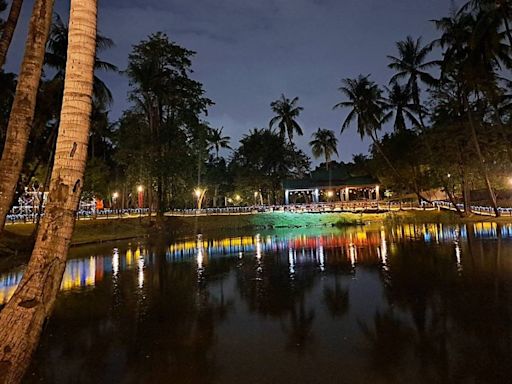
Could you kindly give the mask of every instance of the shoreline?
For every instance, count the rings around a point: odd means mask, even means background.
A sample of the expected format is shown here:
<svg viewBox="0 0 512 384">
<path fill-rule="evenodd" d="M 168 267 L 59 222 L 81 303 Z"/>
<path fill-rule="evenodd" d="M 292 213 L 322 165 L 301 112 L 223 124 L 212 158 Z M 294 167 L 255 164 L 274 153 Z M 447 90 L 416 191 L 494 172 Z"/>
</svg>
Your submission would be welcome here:
<svg viewBox="0 0 512 384">
<path fill-rule="evenodd" d="M 164 216 L 161 226 L 157 227 L 155 217 L 132 218 L 118 218 L 97 220 L 77 221 L 71 244 L 72 248 L 112 242 L 153 237 L 158 238 L 167 238 L 188 236 L 199 233 L 207 234 L 220 234 L 224 232 L 264 230 L 301 228 L 342 227 L 373 224 L 394 225 L 437 223 L 457 225 L 484 222 L 507 224 L 512 223 L 512 217 L 495 218 L 476 215 L 466 218 L 461 218 L 451 211 L 401 211 L 389 213 L 309 213 L 263 213 L 244 215 L 188 216 Z M 0 271 L 11 269 L 27 263 L 33 246 L 33 236 L 34 224 L 14 224 L 7 226 L 0 240 Z"/>
</svg>

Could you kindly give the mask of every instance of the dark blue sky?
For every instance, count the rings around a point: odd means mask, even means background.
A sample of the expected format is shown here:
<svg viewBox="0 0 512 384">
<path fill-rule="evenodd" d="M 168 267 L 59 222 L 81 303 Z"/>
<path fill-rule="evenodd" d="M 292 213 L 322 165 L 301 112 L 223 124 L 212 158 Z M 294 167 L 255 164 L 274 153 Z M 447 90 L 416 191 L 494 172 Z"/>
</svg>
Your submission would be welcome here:
<svg viewBox="0 0 512 384">
<path fill-rule="evenodd" d="M 269 104 L 283 93 L 290 97 L 298 96 L 301 104 L 305 109 L 299 121 L 305 130 L 305 136 L 298 139 L 298 145 L 310 154 L 307 144 L 312 133 L 319 127 L 338 130 L 346 112 L 331 110 L 341 97 L 337 89 L 342 78 L 370 74 L 380 84 L 387 84 L 391 74 L 387 67 L 387 54 L 395 54 L 394 43 L 410 34 L 414 37 L 422 36 L 428 42 L 437 35 L 430 20 L 448 14 L 452 1 L 446 0 L 100 0 L 99 25 L 101 33 L 113 39 L 117 46 L 101 56 L 124 69 L 131 46 L 153 32 L 162 31 L 179 44 L 198 52 L 194 62 L 195 78 L 204 83 L 208 96 L 216 102 L 208 118 L 213 126 L 225 126 L 225 132 L 236 141 L 251 128 L 267 126 L 271 116 Z M 18 71 L 27 23 L 33 1 L 26 1 L 20 28 L 18 28 L 7 66 L 7 70 Z M 112 117 L 117 118 L 126 107 L 127 80 L 121 76 L 100 74 L 114 92 L 115 102 L 112 109 Z M 368 143 L 362 142 L 353 129 L 340 136 L 340 152 L 342 160 L 349 161 L 354 153 L 367 153 Z M 56 10 L 66 19 L 69 1 L 56 0 Z"/>
</svg>

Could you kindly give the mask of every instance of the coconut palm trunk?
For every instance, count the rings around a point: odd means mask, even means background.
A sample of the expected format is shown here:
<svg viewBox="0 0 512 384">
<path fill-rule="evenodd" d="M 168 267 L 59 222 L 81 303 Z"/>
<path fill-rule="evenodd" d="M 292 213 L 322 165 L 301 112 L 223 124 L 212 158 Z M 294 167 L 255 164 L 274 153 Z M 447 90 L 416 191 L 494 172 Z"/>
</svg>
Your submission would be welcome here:
<svg viewBox="0 0 512 384">
<path fill-rule="evenodd" d="M 477 134 L 476 130 L 475 123 L 467 95 L 464 99 L 465 107 L 466 107 L 469 124 L 468 124 L 472 141 L 478 158 L 479 167 L 486 186 L 487 192 L 491 206 L 494 212 L 496 217 L 500 217 L 501 214 L 498 208 L 496 195 L 493 189 L 488 173 L 488 171 L 484 156 L 483 156 Z"/>
<path fill-rule="evenodd" d="M 398 180 L 405 184 L 404 179 L 392 163 L 383 150 L 377 138 L 373 135 L 371 135 L 372 142 L 380 153 L 386 163 L 393 173 L 394 173 Z"/>
<path fill-rule="evenodd" d="M 499 113 L 499 111 L 497 107 L 492 107 L 494 108 L 494 112 L 495 120 L 498 126 L 502 139 L 505 144 L 505 146 L 508 158 L 510 163 L 512 164 L 512 149 L 510 145 L 510 141 L 507 134 L 507 129 L 506 129 Z"/>
<path fill-rule="evenodd" d="M 471 197 L 470 188 L 465 176 L 461 179 L 461 184 L 463 196 L 464 212 L 464 216 L 468 217 L 473 215 L 471 203 Z"/>
<path fill-rule="evenodd" d="M 0 69 L 2 69 L 5 63 L 8 50 L 12 41 L 13 36 L 17 25 L 23 2 L 23 0 L 13 0 L 11 6 L 9 14 L 4 26 L 0 40 Z"/>
<path fill-rule="evenodd" d="M 51 314 L 61 282 L 66 262 L 66 258 L 74 228 L 76 214 L 82 189 L 87 153 L 92 105 L 93 71 L 96 43 L 97 0 L 71 0 L 68 56 L 59 134 L 57 142 L 55 160 L 51 181 L 48 204 L 38 232 L 35 246 L 31 258 L 21 281 L 12 298 L 0 313 L 0 383 L 20 383 L 28 366 L 32 355 L 38 344 L 43 324 Z"/>
<path fill-rule="evenodd" d="M 445 182 L 443 185 L 443 188 L 447 195 L 450 202 L 454 207 L 457 213 L 460 217 L 463 217 L 464 216 L 464 212 L 461 211 L 455 199 L 454 193 L 453 193 L 449 187 L 448 183 Z"/>
<path fill-rule="evenodd" d="M 30 21 L 28 36 L 26 41 L 25 52 L 7 129 L 4 149 L 0 162 L 0 234 L 3 229 L 6 217 L 11 205 L 25 156 L 29 136 L 34 117 L 37 96 L 42 70 L 46 43 L 51 25 L 54 0 L 35 0 L 33 11 Z"/>
<path fill-rule="evenodd" d="M 371 134 L 370 136 L 375 146 L 380 153 L 386 163 L 391 170 L 395 175 L 397 179 L 404 187 L 410 185 L 405 179 L 399 172 L 385 153 L 378 140 L 374 134 Z M 423 196 L 417 185 L 413 185 L 414 192 L 417 196 L 420 203 L 423 201 L 430 203 L 430 200 Z"/>
</svg>

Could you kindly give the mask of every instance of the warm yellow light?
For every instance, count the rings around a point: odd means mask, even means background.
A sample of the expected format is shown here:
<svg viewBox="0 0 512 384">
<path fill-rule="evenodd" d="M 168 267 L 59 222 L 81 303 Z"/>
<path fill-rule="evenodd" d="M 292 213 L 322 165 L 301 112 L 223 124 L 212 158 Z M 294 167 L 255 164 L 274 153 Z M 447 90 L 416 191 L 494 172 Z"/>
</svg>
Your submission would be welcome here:
<svg viewBox="0 0 512 384">
<path fill-rule="evenodd" d="M 330 198 L 334 196 L 334 192 L 332 191 L 328 191 L 327 193 L 327 197 L 329 197 Z"/>
<path fill-rule="evenodd" d="M 510 185 L 511 184 L 512 186 L 512 177 L 510 177 L 508 181 Z"/>
<path fill-rule="evenodd" d="M 112 196 L 114 199 L 117 199 L 119 196 L 118 192 L 114 192 Z"/>
<path fill-rule="evenodd" d="M 258 196 L 258 192 L 254 192 L 254 197 L 257 197 Z"/>
<path fill-rule="evenodd" d="M 198 189 L 195 189 L 194 193 L 197 198 L 200 198 L 202 192 L 201 189 L 197 188 Z"/>
<path fill-rule="evenodd" d="M 236 195 L 235 198 L 237 201 L 240 201 L 241 199 L 240 195 Z"/>
<path fill-rule="evenodd" d="M 144 191 L 144 187 L 141 185 L 139 185 L 137 189 L 139 193 L 143 192 Z"/>
</svg>

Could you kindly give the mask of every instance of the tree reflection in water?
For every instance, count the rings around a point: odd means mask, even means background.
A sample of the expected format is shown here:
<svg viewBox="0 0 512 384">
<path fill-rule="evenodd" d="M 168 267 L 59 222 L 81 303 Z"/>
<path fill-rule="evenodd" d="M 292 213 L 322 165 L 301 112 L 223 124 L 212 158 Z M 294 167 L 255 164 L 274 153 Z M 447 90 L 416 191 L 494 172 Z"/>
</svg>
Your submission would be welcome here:
<svg viewBox="0 0 512 384">
<path fill-rule="evenodd" d="M 462 382 L 497 383 L 508 382 L 512 374 L 511 366 L 512 358 L 511 299 L 512 287 L 510 277 L 503 278 L 501 259 L 503 255 L 503 228 L 498 224 L 491 240 L 483 240 L 477 235 L 473 224 L 463 230 L 467 241 L 461 245 L 461 239 L 454 239 L 454 250 L 444 247 L 426 248 L 417 246 L 417 240 L 403 241 L 395 246 L 391 255 L 387 277 L 392 284 L 384 284 L 387 303 L 391 309 L 384 313 L 376 312 L 371 326 L 366 321 L 361 321 L 361 328 L 369 345 L 369 364 L 379 377 L 390 383 L 421 381 L 445 383 Z M 511 244 L 509 239 L 506 256 L 508 272 L 512 272 L 512 259 Z"/>
<path fill-rule="evenodd" d="M 351 382 L 400 383 L 504 383 L 512 376 L 512 228 L 488 223 L 458 227 L 435 225 L 343 229 L 326 229 L 313 234 L 308 231 L 236 237 L 225 239 L 192 239 L 166 246 L 155 244 L 120 246 L 109 255 L 98 249 L 92 256 L 70 260 L 69 272 L 54 315 L 48 325 L 27 382 L 127 383 L 144 382 L 204 383 L 319 382 L 339 382 L 340 376 Z M 18 279 L 17 271 L 0 277 L 0 294 L 9 294 Z"/>
</svg>

